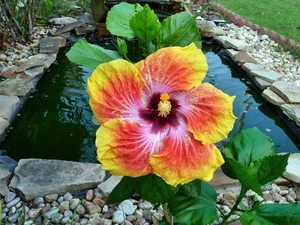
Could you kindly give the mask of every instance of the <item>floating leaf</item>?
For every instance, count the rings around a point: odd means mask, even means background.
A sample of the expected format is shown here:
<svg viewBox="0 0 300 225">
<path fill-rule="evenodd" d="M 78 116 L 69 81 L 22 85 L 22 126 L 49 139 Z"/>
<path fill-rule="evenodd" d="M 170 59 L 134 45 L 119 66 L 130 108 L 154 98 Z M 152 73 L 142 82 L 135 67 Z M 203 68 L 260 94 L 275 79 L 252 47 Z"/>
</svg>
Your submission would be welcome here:
<svg viewBox="0 0 300 225">
<path fill-rule="evenodd" d="M 105 49 L 97 45 L 90 44 L 85 40 L 87 39 L 82 38 L 76 42 L 66 54 L 66 55 L 71 62 L 81 65 L 90 69 L 93 70 L 99 65 L 104 62 L 108 62 L 115 59 L 122 58 L 122 57 L 118 52 L 110 50 Z"/>
</svg>

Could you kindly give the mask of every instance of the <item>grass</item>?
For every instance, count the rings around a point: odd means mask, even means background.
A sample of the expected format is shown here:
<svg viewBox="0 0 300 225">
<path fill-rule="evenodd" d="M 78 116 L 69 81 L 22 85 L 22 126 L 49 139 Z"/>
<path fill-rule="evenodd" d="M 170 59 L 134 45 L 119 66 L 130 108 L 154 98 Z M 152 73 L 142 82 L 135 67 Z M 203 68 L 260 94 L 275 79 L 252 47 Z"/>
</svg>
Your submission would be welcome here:
<svg viewBox="0 0 300 225">
<path fill-rule="evenodd" d="M 299 12 L 300 0 L 240 0 L 215 0 L 215 2 L 221 5 L 227 9 L 239 15 L 240 17 L 260 26 L 261 27 L 265 27 L 276 32 L 277 33 L 282 35 L 287 38 L 292 39 L 298 44 L 300 44 L 300 33 Z"/>
</svg>

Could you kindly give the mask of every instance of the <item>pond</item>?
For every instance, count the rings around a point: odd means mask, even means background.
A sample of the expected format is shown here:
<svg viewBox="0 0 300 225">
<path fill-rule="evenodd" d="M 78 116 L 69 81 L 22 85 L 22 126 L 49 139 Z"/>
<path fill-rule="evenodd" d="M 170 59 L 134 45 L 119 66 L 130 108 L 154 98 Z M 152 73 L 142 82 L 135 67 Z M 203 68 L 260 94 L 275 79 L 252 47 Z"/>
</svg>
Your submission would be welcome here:
<svg viewBox="0 0 300 225">
<path fill-rule="evenodd" d="M 63 52 L 58 55 L 57 62 L 51 66 L 38 83 L 37 90 L 28 101 L 13 125 L 4 141 L 0 145 L 0 149 L 5 149 L 11 157 L 17 160 L 24 158 L 58 159 L 85 162 L 96 162 L 96 149 L 94 144 L 95 138 L 95 133 L 98 127 L 92 121 L 92 114 L 88 102 L 88 95 L 85 90 L 87 78 L 91 75 L 92 71 L 72 63 L 63 55 L 67 52 Z M 290 152 L 295 153 L 300 151 L 300 141 L 296 136 L 279 116 L 272 105 L 265 102 L 261 96 L 247 79 L 225 58 L 219 55 L 219 46 L 216 44 L 210 44 L 203 42 L 203 51 L 208 59 L 209 69 L 205 81 L 210 83 L 230 95 L 235 95 L 234 108 L 234 113 L 238 118 L 233 129 L 229 134 L 229 138 L 233 136 L 240 131 L 252 127 L 256 126 L 263 132 L 273 140 L 276 152 Z M 131 51 L 128 57 L 135 57 L 139 54 L 134 43 L 131 43 L 130 47 Z M 111 44 L 105 42 L 100 45 L 112 48 Z M 221 147 L 223 143 L 218 143 L 218 147 Z M 135 58 L 137 62 L 140 59 Z"/>
</svg>

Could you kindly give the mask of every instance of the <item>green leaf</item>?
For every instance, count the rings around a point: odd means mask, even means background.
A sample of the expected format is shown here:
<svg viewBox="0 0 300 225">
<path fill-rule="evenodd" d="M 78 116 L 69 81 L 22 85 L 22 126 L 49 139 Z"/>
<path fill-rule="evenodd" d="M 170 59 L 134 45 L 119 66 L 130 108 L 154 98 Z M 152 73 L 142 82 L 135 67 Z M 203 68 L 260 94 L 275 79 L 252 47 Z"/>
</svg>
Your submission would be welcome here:
<svg viewBox="0 0 300 225">
<path fill-rule="evenodd" d="M 127 55 L 128 51 L 127 45 L 125 40 L 118 38 L 117 39 L 117 46 L 116 46 L 119 52 L 123 57 L 127 59 Z"/>
<path fill-rule="evenodd" d="M 143 7 L 139 4 L 130 4 L 126 2 L 122 2 L 112 7 L 110 11 L 108 13 L 106 20 L 106 24 L 107 28 L 111 33 L 112 34 L 123 37 L 127 39 L 131 39 L 135 37 L 135 35 L 133 31 L 132 31 L 130 27 L 129 22 L 135 14 L 139 11 L 143 9 Z"/>
<path fill-rule="evenodd" d="M 97 45 L 90 44 L 85 40 L 87 39 L 82 38 L 76 42 L 66 54 L 66 55 L 71 62 L 81 65 L 90 69 L 93 70 L 99 65 L 104 62 L 108 62 L 115 59 L 121 58 L 123 57 L 119 55 L 119 53 L 115 51 L 107 50 Z"/>
<path fill-rule="evenodd" d="M 299 225 L 300 223 L 300 206 L 299 202 L 294 204 L 261 204 L 256 211 L 256 214 L 261 217 L 271 221 L 279 225 L 285 224 L 292 225 Z"/>
<path fill-rule="evenodd" d="M 178 191 L 180 187 L 179 186 L 175 187 L 168 184 L 160 177 L 157 176 L 153 174 L 151 174 L 144 176 L 136 178 L 135 178 L 134 182 L 136 192 L 143 198 L 150 202 L 154 204 L 157 203 L 163 203 L 165 202 L 174 196 Z"/>
<path fill-rule="evenodd" d="M 255 128 L 250 128 L 243 131 L 239 133 L 235 136 L 226 144 L 222 150 L 222 154 L 229 158 L 234 159 L 239 162 L 245 166 L 251 166 L 253 162 L 266 156 L 273 155 L 274 153 L 274 145 L 271 139 L 259 130 L 258 128 L 254 127 Z"/>
<path fill-rule="evenodd" d="M 145 46 L 149 49 L 150 42 L 158 35 L 161 29 L 161 24 L 157 16 L 154 12 L 154 11 L 150 9 L 150 8 L 146 3 L 143 10 L 139 11 L 130 21 L 130 27 L 138 39 L 140 43 L 141 44 L 145 44 Z"/>
<path fill-rule="evenodd" d="M 107 200 L 107 204 L 113 204 L 121 202 L 131 197 L 135 192 L 134 186 L 135 188 L 134 181 L 133 183 L 134 178 L 124 176 L 121 180 L 113 190 L 110 194 Z"/>
<path fill-rule="evenodd" d="M 171 213 L 174 217 L 184 224 L 189 225 L 204 225 L 209 224 L 217 218 L 216 203 L 217 194 L 214 188 L 206 182 L 201 182 L 201 196 L 198 198 L 187 196 L 183 194 L 178 194 L 168 201 L 168 205 Z"/>
<path fill-rule="evenodd" d="M 237 179 L 238 179 L 243 186 L 244 187 L 248 189 L 250 189 L 256 192 L 257 193 L 262 195 L 261 186 L 258 182 L 257 179 L 257 172 L 254 168 L 245 166 L 238 162 L 233 159 L 229 158 L 223 159 L 225 159 L 225 163 L 228 163 L 234 172 L 234 178 L 232 177 L 230 178 Z M 227 175 L 225 172 L 224 173 Z"/>
<path fill-rule="evenodd" d="M 285 154 L 283 155 L 274 155 L 268 156 L 254 162 L 252 167 L 257 171 L 257 179 L 259 184 L 264 185 L 273 181 L 282 175 L 285 170 L 288 163 L 288 159 L 290 154 Z"/>
<path fill-rule="evenodd" d="M 167 18 L 162 21 L 162 29 L 159 36 L 157 46 L 158 44 L 159 48 L 173 46 L 179 46 L 183 47 L 188 45 L 194 42 L 199 47 L 201 47 L 201 37 L 199 29 L 196 24 L 195 20 L 198 14 L 191 16 L 186 12 L 182 12 L 171 16 Z"/>
<path fill-rule="evenodd" d="M 243 212 L 240 218 L 240 222 L 244 225 L 276 225 L 276 223 L 274 223 L 254 213 L 250 212 Z"/>
<path fill-rule="evenodd" d="M 184 194 L 191 197 L 200 197 L 201 191 L 201 185 L 202 181 L 197 179 L 198 180 L 195 180 L 187 184 L 183 185 L 180 189 L 183 193 Z"/>
</svg>

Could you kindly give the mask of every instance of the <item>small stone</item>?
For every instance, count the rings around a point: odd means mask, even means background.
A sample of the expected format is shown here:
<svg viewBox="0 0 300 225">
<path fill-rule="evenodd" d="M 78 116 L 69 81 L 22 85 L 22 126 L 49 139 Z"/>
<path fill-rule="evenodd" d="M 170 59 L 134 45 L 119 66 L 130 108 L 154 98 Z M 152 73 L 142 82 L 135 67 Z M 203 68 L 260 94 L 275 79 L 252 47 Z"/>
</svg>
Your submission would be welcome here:
<svg viewBox="0 0 300 225">
<path fill-rule="evenodd" d="M 82 202 L 88 214 L 93 215 L 91 214 L 99 213 L 101 212 L 101 208 L 97 205 L 85 200 L 82 201 L 84 202 Z"/>
<path fill-rule="evenodd" d="M 76 212 L 80 214 L 80 215 L 84 215 L 86 212 L 86 210 L 83 205 L 79 204 L 81 205 L 78 205 L 77 209 L 76 207 Z"/>
<path fill-rule="evenodd" d="M 126 218 L 127 221 L 132 222 L 136 221 L 137 218 L 133 215 L 128 215 Z"/>
<path fill-rule="evenodd" d="M 28 213 L 29 218 L 33 219 L 41 215 L 42 213 L 42 208 L 38 208 L 34 209 L 30 209 Z"/>
<path fill-rule="evenodd" d="M 120 203 L 118 207 L 119 209 L 119 210 L 123 211 L 126 215 L 133 215 L 135 211 L 136 207 L 134 207 L 133 203 L 129 200 L 124 200 L 124 201 Z"/>
<path fill-rule="evenodd" d="M 5 196 L 5 202 L 7 203 L 13 200 L 16 196 L 17 195 L 13 192 L 7 192 Z"/>
<path fill-rule="evenodd" d="M 10 208 L 15 205 L 21 200 L 20 197 L 18 197 L 14 199 L 8 203 L 7 203 L 6 207 Z"/>
<path fill-rule="evenodd" d="M 281 195 L 286 195 L 290 192 L 287 190 L 282 190 L 278 193 Z"/>
<path fill-rule="evenodd" d="M 118 210 L 119 211 L 116 211 L 113 213 L 112 222 L 115 223 L 121 224 L 124 223 L 126 216 L 123 212 Z"/>
<path fill-rule="evenodd" d="M 272 198 L 275 200 L 273 201 L 279 202 L 281 199 L 281 195 L 275 192 L 273 193 L 272 194 Z"/>
<path fill-rule="evenodd" d="M 96 204 L 101 207 L 103 207 L 105 204 L 106 203 L 105 200 L 101 199 L 103 198 L 98 197 L 94 197 L 92 202 L 95 204 Z"/>
<path fill-rule="evenodd" d="M 152 220 L 154 225 L 159 225 L 159 221 L 162 221 L 163 217 L 163 214 L 159 213 L 154 213 L 152 216 Z"/>
<path fill-rule="evenodd" d="M 94 196 L 94 191 L 92 190 L 88 190 L 86 194 L 86 200 L 91 201 L 93 200 Z"/>
<path fill-rule="evenodd" d="M 45 196 L 45 201 L 49 203 L 53 203 L 52 202 L 57 200 L 58 196 L 57 194 L 53 194 Z"/>
<path fill-rule="evenodd" d="M 146 201 L 144 201 L 139 204 L 139 208 L 145 210 L 149 210 L 153 208 L 153 205 L 149 202 L 145 200 Z"/>
<path fill-rule="evenodd" d="M 67 193 L 63 196 L 64 198 L 64 200 L 69 201 L 73 198 L 72 194 L 68 192 L 69 193 Z"/>
<path fill-rule="evenodd" d="M 77 205 L 81 204 L 80 203 L 80 199 L 76 198 L 72 199 L 70 201 L 70 209 L 73 210 L 77 207 Z"/>
<path fill-rule="evenodd" d="M 295 199 L 289 195 L 286 195 L 285 197 L 288 202 L 292 204 L 295 203 Z"/>
</svg>

